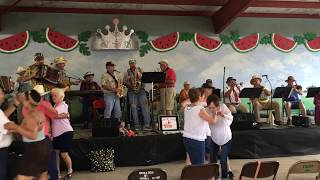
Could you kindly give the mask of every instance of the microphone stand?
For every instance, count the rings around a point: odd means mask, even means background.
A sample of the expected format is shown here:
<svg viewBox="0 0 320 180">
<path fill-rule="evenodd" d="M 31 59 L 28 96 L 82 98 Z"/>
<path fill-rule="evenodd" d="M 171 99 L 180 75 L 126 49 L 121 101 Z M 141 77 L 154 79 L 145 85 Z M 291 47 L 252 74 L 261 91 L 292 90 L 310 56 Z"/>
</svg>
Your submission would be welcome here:
<svg viewBox="0 0 320 180">
<path fill-rule="evenodd" d="M 273 93 L 272 84 L 268 77 L 268 75 L 265 76 L 267 81 L 268 81 L 270 87 L 271 99 L 270 97 L 271 103 L 270 102 L 271 109 L 271 114 L 273 115 L 272 111 L 273 109 Z M 271 115 L 270 123 L 270 127 L 273 128 L 273 122 L 272 117 Z"/>
<path fill-rule="evenodd" d="M 224 69 L 223 72 L 224 70 L 223 75 L 223 83 L 222 81 L 223 84 L 222 89 L 223 87 L 222 92 L 222 97 L 223 103 L 225 103 L 225 99 L 224 95 L 225 91 L 225 76 L 226 72 L 226 68 L 224 65 Z"/>
</svg>

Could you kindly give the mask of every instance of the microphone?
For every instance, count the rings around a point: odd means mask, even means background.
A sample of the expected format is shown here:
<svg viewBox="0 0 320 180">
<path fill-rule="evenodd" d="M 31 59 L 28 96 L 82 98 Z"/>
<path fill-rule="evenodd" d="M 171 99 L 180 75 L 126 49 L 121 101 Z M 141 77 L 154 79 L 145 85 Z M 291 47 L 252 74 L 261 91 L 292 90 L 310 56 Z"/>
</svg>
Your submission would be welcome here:
<svg viewBox="0 0 320 180">
<path fill-rule="evenodd" d="M 268 75 L 262 75 L 262 77 L 268 77 Z"/>
</svg>

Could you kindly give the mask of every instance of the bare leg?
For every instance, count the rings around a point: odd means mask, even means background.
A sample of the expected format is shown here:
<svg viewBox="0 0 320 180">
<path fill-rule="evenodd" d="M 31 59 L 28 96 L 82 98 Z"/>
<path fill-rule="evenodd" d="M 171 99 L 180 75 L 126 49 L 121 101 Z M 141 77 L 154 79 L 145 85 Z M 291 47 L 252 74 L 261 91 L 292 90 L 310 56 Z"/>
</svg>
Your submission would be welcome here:
<svg viewBox="0 0 320 180">
<path fill-rule="evenodd" d="M 68 170 L 67 174 L 71 174 L 73 172 L 72 165 L 72 161 L 69 155 L 68 156 L 68 152 L 63 152 L 62 151 L 61 156 L 64 161 L 66 165 Z"/>
<path fill-rule="evenodd" d="M 253 106 L 255 117 L 255 119 L 257 123 L 261 122 L 260 115 L 260 111 L 262 107 L 262 106 L 259 102 L 258 100 L 254 100 L 253 102 Z"/>
<path fill-rule="evenodd" d="M 233 105 L 229 105 L 228 107 L 231 112 L 232 113 L 236 113 L 237 111 L 235 107 Z"/>
<path fill-rule="evenodd" d="M 191 161 L 189 156 L 187 152 L 186 157 L 186 165 L 191 165 Z"/>
<path fill-rule="evenodd" d="M 56 150 L 56 160 L 57 166 L 58 176 L 60 177 L 61 176 L 60 167 L 60 150 Z"/>
<path fill-rule="evenodd" d="M 39 180 L 47 180 L 48 178 L 48 172 L 47 171 L 42 173 L 41 173 L 38 179 Z"/>
<path fill-rule="evenodd" d="M 304 105 L 302 101 L 300 101 L 299 104 L 300 111 L 303 116 L 306 116 L 307 115 L 305 106 Z"/>
<path fill-rule="evenodd" d="M 17 175 L 16 179 L 19 180 L 31 180 L 34 178 L 31 176 L 29 176 Z"/>
<path fill-rule="evenodd" d="M 291 103 L 290 102 L 286 102 L 285 106 L 286 112 L 288 119 L 292 119 L 291 114 Z"/>
</svg>

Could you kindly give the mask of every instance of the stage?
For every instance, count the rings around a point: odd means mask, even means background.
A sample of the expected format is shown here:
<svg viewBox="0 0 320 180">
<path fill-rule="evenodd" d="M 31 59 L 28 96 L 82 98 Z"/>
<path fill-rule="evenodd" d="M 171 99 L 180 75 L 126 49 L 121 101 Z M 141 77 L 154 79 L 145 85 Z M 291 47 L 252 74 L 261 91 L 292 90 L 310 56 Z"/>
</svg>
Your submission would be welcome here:
<svg viewBox="0 0 320 180">
<path fill-rule="evenodd" d="M 181 160 L 185 160 L 185 153 L 181 134 L 176 134 L 164 135 L 160 134 L 148 135 L 144 135 L 131 138 L 126 137 L 104 138 L 79 138 L 79 133 L 77 133 L 78 138 L 74 139 L 71 154 L 75 170 L 90 170 L 90 165 L 87 153 L 92 149 L 111 147 L 115 149 L 115 163 L 117 167 L 124 166 L 137 166 L 152 165 L 167 162 Z M 317 140 L 320 139 L 320 127 L 304 128 L 291 128 L 260 130 L 254 130 L 234 131 L 233 134 L 232 146 L 230 154 L 231 158 L 249 159 L 254 158 L 264 158 L 284 156 L 310 155 L 320 153 L 320 145 Z M 86 135 L 90 135 L 88 130 Z"/>
</svg>

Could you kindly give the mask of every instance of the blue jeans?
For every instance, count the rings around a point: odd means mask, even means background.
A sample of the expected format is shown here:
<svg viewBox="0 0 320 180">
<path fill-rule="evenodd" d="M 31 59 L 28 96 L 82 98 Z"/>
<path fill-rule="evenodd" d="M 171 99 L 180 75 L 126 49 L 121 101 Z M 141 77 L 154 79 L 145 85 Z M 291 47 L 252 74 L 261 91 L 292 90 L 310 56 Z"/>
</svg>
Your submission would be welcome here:
<svg viewBox="0 0 320 180">
<path fill-rule="evenodd" d="M 140 106 L 143 115 L 144 121 L 144 127 L 150 127 L 150 116 L 149 112 L 148 101 L 144 89 L 141 89 L 141 90 L 137 92 L 129 91 L 128 94 L 129 101 L 130 105 L 135 128 L 138 128 L 140 123 L 139 122 L 138 110 L 137 107 Z"/>
<path fill-rule="evenodd" d="M 222 178 L 227 178 L 228 173 L 228 169 L 227 160 L 231 145 L 231 140 L 225 144 L 221 146 L 220 162 L 221 166 Z M 217 163 L 217 155 L 220 148 L 219 148 L 220 146 L 216 144 L 211 140 L 211 144 L 210 153 L 211 163 Z"/>
<path fill-rule="evenodd" d="M 92 102 L 93 104 L 93 100 L 91 98 L 87 99 L 88 98 L 83 98 L 82 106 L 83 104 L 82 111 L 84 119 L 84 122 L 87 123 L 91 120 L 91 117 L 93 105 Z"/>
<path fill-rule="evenodd" d="M 104 96 L 104 100 L 106 105 L 104 113 L 104 118 L 111 118 L 111 115 L 113 109 L 114 114 L 114 118 L 120 120 L 121 116 L 121 113 L 120 100 L 115 93 L 105 93 Z"/>
<path fill-rule="evenodd" d="M 191 164 L 196 165 L 204 164 L 205 158 L 205 141 L 199 141 L 184 137 L 183 138 L 184 144 L 186 151 L 188 154 L 190 158 Z"/>
<path fill-rule="evenodd" d="M 49 168 L 48 172 L 50 176 L 50 180 L 57 180 L 59 179 L 58 174 L 58 172 L 56 160 L 56 152 L 53 147 L 52 142 L 49 140 L 51 147 L 52 147 L 51 152 L 49 163 Z"/>
<path fill-rule="evenodd" d="M 6 178 L 7 176 L 7 172 L 8 168 L 7 170 L 8 154 L 8 148 L 1 148 L 0 151 L 0 178 Z"/>
</svg>

